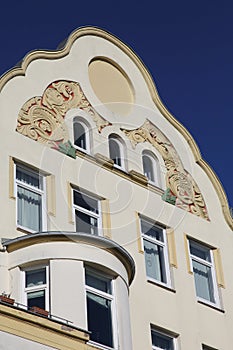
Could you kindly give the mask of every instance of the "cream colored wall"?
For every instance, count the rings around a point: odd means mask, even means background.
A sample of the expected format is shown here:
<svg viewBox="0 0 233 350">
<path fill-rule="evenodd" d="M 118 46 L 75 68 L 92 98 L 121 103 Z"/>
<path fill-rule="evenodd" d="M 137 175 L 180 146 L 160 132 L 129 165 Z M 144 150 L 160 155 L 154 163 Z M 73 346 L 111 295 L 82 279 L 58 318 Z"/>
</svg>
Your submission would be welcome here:
<svg viewBox="0 0 233 350">
<path fill-rule="evenodd" d="M 222 204 L 210 179 L 204 170 L 195 162 L 195 158 L 185 137 L 161 113 L 153 100 L 147 83 L 138 67 L 132 59 L 116 45 L 102 37 L 88 35 L 80 38 L 74 43 L 68 56 L 53 60 L 39 59 L 32 61 L 28 67 L 26 76 L 18 76 L 8 81 L 0 94 L 0 107 L 2 136 L 0 142 L 2 153 L 0 160 L 0 182 L 5 185 L 1 188 L 0 207 L 4 209 L 1 219 L 2 231 L 6 237 L 12 238 L 23 234 L 16 230 L 15 217 L 15 199 L 9 199 L 8 181 L 9 177 L 9 156 L 14 157 L 55 176 L 56 204 L 56 216 L 48 216 L 48 230 L 74 231 L 75 227 L 69 218 L 67 183 L 71 183 L 103 198 L 109 199 L 111 218 L 112 238 L 124 247 L 133 257 L 136 263 L 136 276 L 130 288 L 130 310 L 133 345 L 134 350 L 151 349 L 150 324 L 162 327 L 179 335 L 180 349 L 200 350 L 202 343 L 224 350 L 228 350 L 233 342 L 232 326 L 233 318 L 233 287 L 232 283 L 233 249 L 233 234 L 222 213 Z M 146 118 L 152 121 L 167 137 L 171 141 L 182 161 L 185 169 L 191 174 L 199 187 L 207 205 L 210 221 L 205 220 L 165 202 L 161 198 L 161 193 L 155 189 L 150 190 L 128 179 L 123 172 L 110 171 L 96 163 L 94 157 L 97 152 L 109 158 L 107 140 L 110 133 L 119 133 L 125 143 L 127 150 L 128 169 L 142 173 L 141 153 L 144 147 L 151 150 L 153 146 L 143 143 L 133 149 L 129 141 L 118 128 L 134 129 L 142 125 Z M 113 124 L 99 133 L 91 117 L 75 108 L 67 113 L 66 120 L 72 141 L 72 120 L 77 114 L 87 118 L 92 130 L 92 159 L 79 157 L 75 160 L 15 132 L 17 116 L 22 105 L 31 97 L 41 96 L 46 87 L 53 81 L 63 79 L 79 82 L 87 98 L 99 113 Z M 136 212 L 174 229 L 178 268 L 171 268 L 175 292 L 147 282 L 143 254 L 138 251 Z M 197 303 L 193 275 L 188 273 L 184 241 L 185 234 L 220 249 L 226 288 L 219 290 L 222 300 L 222 311 Z M 67 246 L 63 243 L 54 243 L 54 251 L 48 243 L 38 250 L 38 246 L 23 249 L 20 253 L 12 252 L 8 267 L 13 270 L 16 266 L 40 259 L 58 259 L 51 262 L 54 297 L 52 304 L 52 310 L 70 317 L 73 310 L 69 309 L 63 310 L 59 304 L 59 296 L 55 291 L 64 292 L 69 279 L 68 273 L 66 284 L 58 280 L 59 271 L 71 271 L 82 280 L 82 259 L 97 262 L 100 258 L 94 247 L 83 247 L 77 260 L 76 244 Z M 88 74 L 88 63 L 96 56 L 103 56 L 116 62 L 126 73 L 133 87 L 135 101 L 129 114 L 122 116 L 103 105 L 93 91 Z M 109 267 L 122 275 L 123 279 L 118 281 L 116 287 L 124 306 L 119 308 L 119 325 L 121 332 L 129 321 L 126 289 L 122 288 L 123 280 L 127 279 L 126 273 L 115 257 L 110 263 L 109 254 L 105 252 L 102 264 L 108 263 Z M 77 281 L 73 281 L 72 295 L 81 293 Z M 130 349 L 130 342 L 128 338 L 122 341 L 122 350 Z M 86 318 L 80 313 L 77 320 L 83 327 Z M 165 173 L 164 162 L 158 153 L 162 173 Z M 83 310 L 83 294 L 76 305 Z M 75 260 L 63 263 L 61 259 L 65 256 Z M 5 265 L 6 253 L 0 253 L 0 258 Z M 8 285 L 5 279 L 4 288 Z M 18 292 L 13 288 L 16 297 Z M 163 179 L 163 189 L 166 181 Z"/>
</svg>

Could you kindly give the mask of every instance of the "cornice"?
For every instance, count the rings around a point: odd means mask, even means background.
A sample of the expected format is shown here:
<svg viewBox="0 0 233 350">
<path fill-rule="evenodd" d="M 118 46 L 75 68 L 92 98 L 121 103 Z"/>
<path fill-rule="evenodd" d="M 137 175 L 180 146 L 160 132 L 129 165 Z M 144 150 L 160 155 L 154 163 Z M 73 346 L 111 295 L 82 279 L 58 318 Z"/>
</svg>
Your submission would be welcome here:
<svg viewBox="0 0 233 350">
<path fill-rule="evenodd" d="M 176 120 L 163 104 L 160 98 L 152 77 L 143 63 L 133 50 L 116 37 L 106 31 L 103 30 L 96 27 L 83 27 L 72 32 L 62 48 L 56 51 L 46 51 L 42 50 L 30 52 L 23 60 L 20 67 L 16 67 L 6 73 L 0 78 L 0 92 L 8 81 L 17 76 L 24 75 L 29 64 L 36 59 L 49 59 L 47 60 L 62 58 L 69 54 L 69 52 L 73 44 L 77 39 L 87 35 L 100 37 L 112 43 L 122 50 L 125 54 L 129 56 L 136 65 L 145 79 L 153 101 L 162 114 L 181 134 L 185 139 L 189 145 L 196 161 L 209 177 L 216 191 L 221 203 L 223 214 L 227 223 L 232 230 L 233 228 L 233 219 L 231 216 L 229 207 L 226 195 L 221 183 L 211 167 L 202 159 L 200 151 L 192 136 L 182 124 Z"/>
</svg>

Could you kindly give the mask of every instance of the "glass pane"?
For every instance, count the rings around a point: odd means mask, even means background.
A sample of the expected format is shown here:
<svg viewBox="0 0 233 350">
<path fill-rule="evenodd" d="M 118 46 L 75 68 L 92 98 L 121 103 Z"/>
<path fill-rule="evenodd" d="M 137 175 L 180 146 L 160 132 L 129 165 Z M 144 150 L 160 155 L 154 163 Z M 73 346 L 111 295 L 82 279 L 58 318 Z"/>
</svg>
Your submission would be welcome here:
<svg viewBox="0 0 233 350">
<path fill-rule="evenodd" d="M 141 227 L 142 233 L 147 235 L 159 241 L 164 241 L 163 233 L 163 229 L 159 227 L 154 225 L 150 222 L 149 221 L 141 220 Z"/>
<path fill-rule="evenodd" d="M 42 189 L 43 185 L 42 176 L 41 176 L 38 174 L 27 169 L 23 169 L 18 166 L 16 166 L 16 179 L 29 185 L 39 189 Z"/>
<path fill-rule="evenodd" d="M 189 242 L 190 244 L 190 253 L 195 256 L 200 258 L 209 262 L 211 262 L 210 249 L 207 247 L 201 245 L 196 242 L 190 240 Z"/>
<path fill-rule="evenodd" d="M 85 129 L 83 125 L 79 122 L 75 121 L 73 125 L 74 131 L 74 144 L 79 147 L 85 149 L 86 149 L 87 145 L 86 144 L 86 140 Z"/>
<path fill-rule="evenodd" d="M 86 272 L 86 284 L 91 287 L 95 288 L 104 292 L 107 293 L 111 294 L 111 280 L 106 278 L 102 278 L 98 276 L 94 276 L 94 275 L 88 272 Z"/>
<path fill-rule="evenodd" d="M 95 213 L 98 214 L 98 200 L 78 191 L 73 191 L 74 204 L 79 206 L 87 210 Z"/>
<path fill-rule="evenodd" d="M 85 233 L 96 235 L 98 235 L 98 221 L 96 218 L 92 217 L 91 216 L 84 213 L 80 212 L 76 210 L 75 212 L 76 222 L 76 232 Z"/>
<path fill-rule="evenodd" d="M 98 343 L 111 347 L 113 347 L 112 321 L 111 308 L 111 302 L 105 298 L 94 294 L 87 291 L 87 308 L 88 326 L 88 330 L 91 331 L 90 339 Z"/>
<path fill-rule="evenodd" d="M 42 291 L 38 291 L 27 293 L 27 304 L 28 308 L 35 306 L 40 307 L 40 308 L 45 309 L 45 290 L 40 290 Z"/>
<path fill-rule="evenodd" d="M 109 140 L 109 144 L 110 158 L 115 162 L 113 163 L 119 166 L 122 166 L 121 153 L 121 151 L 119 143 L 115 139 L 111 138 Z"/>
<path fill-rule="evenodd" d="M 167 350 L 174 350 L 173 340 L 172 338 L 157 332 L 153 331 L 152 332 L 152 344 L 160 349 Z"/>
<path fill-rule="evenodd" d="M 20 186 L 17 186 L 17 223 L 22 226 L 38 232 L 39 231 L 41 231 L 42 205 L 41 195 L 33 192 Z"/>
<path fill-rule="evenodd" d="M 153 161 L 152 160 L 149 156 L 145 155 L 143 155 L 143 166 L 144 174 L 150 181 L 155 182 L 154 169 Z"/>
<path fill-rule="evenodd" d="M 30 271 L 26 271 L 26 285 L 24 286 L 29 287 L 33 287 L 41 285 L 46 284 L 46 270 L 44 267 L 43 269 L 39 269 Z"/>
<path fill-rule="evenodd" d="M 144 250 L 146 269 L 147 276 L 159 281 L 166 283 L 167 283 L 165 265 L 164 256 L 164 252 L 163 247 L 161 247 L 144 239 Z"/>
<path fill-rule="evenodd" d="M 211 268 L 194 260 L 193 261 L 193 269 L 194 273 L 196 290 L 197 296 L 215 303 L 214 296 L 213 281 L 212 279 Z"/>
</svg>

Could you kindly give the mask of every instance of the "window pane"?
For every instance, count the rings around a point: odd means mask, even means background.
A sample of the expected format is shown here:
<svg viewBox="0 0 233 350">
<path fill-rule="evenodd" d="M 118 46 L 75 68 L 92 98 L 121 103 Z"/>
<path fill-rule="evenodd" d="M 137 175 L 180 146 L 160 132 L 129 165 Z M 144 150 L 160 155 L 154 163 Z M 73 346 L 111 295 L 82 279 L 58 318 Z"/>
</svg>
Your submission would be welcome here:
<svg viewBox="0 0 233 350">
<path fill-rule="evenodd" d="M 141 227 L 142 233 L 147 235 L 151 237 L 163 242 L 164 240 L 163 233 L 163 229 L 159 227 L 154 225 L 148 221 L 142 220 L 141 221 Z"/>
<path fill-rule="evenodd" d="M 16 179 L 29 185 L 39 189 L 42 189 L 43 185 L 42 177 L 38 174 L 30 171 L 30 170 L 20 168 L 18 165 L 16 168 Z"/>
<path fill-rule="evenodd" d="M 87 291 L 87 308 L 88 326 L 88 330 L 91 331 L 90 339 L 98 343 L 111 347 L 113 347 L 112 321 L 111 308 L 111 301 L 103 297 L 94 294 Z"/>
<path fill-rule="evenodd" d="M 121 151 L 119 143 L 115 139 L 111 138 L 110 137 L 109 142 L 110 158 L 115 162 L 113 163 L 119 166 L 122 166 L 121 153 Z"/>
<path fill-rule="evenodd" d="M 214 297 L 213 281 L 212 279 L 211 268 L 194 260 L 193 261 L 193 269 L 194 273 L 197 296 L 203 298 L 212 302 L 215 302 Z"/>
<path fill-rule="evenodd" d="M 87 148 L 86 141 L 85 129 L 83 125 L 79 122 L 75 121 L 73 125 L 74 131 L 74 144 L 79 147 L 85 149 Z"/>
<path fill-rule="evenodd" d="M 41 285 L 46 284 L 46 270 L 44 267 L 43 269 L 39 269 L 30 271 L 26 271 L 26 287 L 33 287 Z"/>
<path fill-rule="evenodd" d="M 190 253 L 193 255 L 209 262 L 211 262 L 210 249 L 207 247 L 201 245 L 196 242 L 192 241 L 190 241 Z"/>
<path fill-rule="evenodd" d="M 153 346 L 155 346 L 160 349 L 167 350 L 174 350 L 173 341 L 173 339 L 167 336 L 157 332 L 153 331 L 152 332 L 152 342 Z"/>
<path fill-rule="evenodd" d="M 17 186 L 17 223 L 22 226 L 30 229 L 36 231 L 40 231 L 41 229 L 42 207 L 41 195 L 33 192 L 20 186 Z"/>
<path fill-rule="evenodd" d="M 78 191 L 73 191 L 74 203 L 74 204 L 79 206 L 87 210 L 95 213 L 98 214 L 98 200 Z"/>
<path fill-rule="evenodd" d="M 28 308 L 35 306 L 40 307 L 40 308 L 45 309 L 45 290 L 40 290 L 42 291 L 38 291 L 27 293 L 27 304 Z"/>
<path fill-rule="evenodd" d="M 143 155 L 143 166 L 144 174 L 150 181 L 155 182 L 154 169 L 154 165 L 152 160 L 149 156 L 145 155 Z"/>
<path fill-rule="evenodd" d="M 145 257 L 146 269 L 147 276 L 159 281 L 166 283 L 168 283 L 167 282 L 164 257 L 164 251 L 163 247 L 159 246 L 144 239 L 144 253 Z"/>
<path fill-rule="evenodd" d="M 96 235 L 98 235 L 98 221 L 96 218 L 92 217 L 89 215 L 76 210 L 75 212 L 76 222 L 76 231 L 78 232 L 91 234 Z"/>
<path fill-rule="evenodd" d="M 89 286 L 102 291 L 106 293 L 112 294 L 111 293 L 111 280 L 102 278 L 98 276 L 94 276 L 88 272 L 86 274 L 86 284 Z"/>
</svg>

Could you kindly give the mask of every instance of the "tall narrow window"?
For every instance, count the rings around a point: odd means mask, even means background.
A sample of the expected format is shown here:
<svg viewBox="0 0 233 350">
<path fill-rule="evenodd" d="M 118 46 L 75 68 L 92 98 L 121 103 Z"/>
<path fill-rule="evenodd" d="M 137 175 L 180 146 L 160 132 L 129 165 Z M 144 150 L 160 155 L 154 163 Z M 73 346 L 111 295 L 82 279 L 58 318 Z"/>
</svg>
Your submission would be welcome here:
<svg viewBox="0 0 233 350">
<path fill-rule="evenodd" d="M 25 271 L 25 285 L 26 301 L 28 309 L 29 309 L 34 306 L 40 307 L 40 308 L 44 309 L 48 309 L 48 268 L 46 267 L 42 267 L 44 268 L 41 268 L 30 270 Z"/>
<path fill-rule="evenodd" d="M 90 147 L 89 135 L 89 131 L 87 126 L 83 121 L 78 118 L 74 118 L 73 123 L 74 141 L 74 145 L 78 148 L 85 151 L 89 151 Z"/>
<path fill-rule="evenodd" d="M 141 229 L 143 242 L 145 261 L 146 269 L 146 273 L 149 280 L 155 281 L 163 284 L 170 285 L 170 277 L 168 257 L 168 251 L 166 235 L 166 230 L 159 226 L 154 224 L 150 221 L 143 218 L 141 218 Z"/>
<path fill-rule="evenodd" d="M 219 298 L 217 288 L 217 284 L 215 275 L 215 271 L 213 258 L 213 254 L 212 250 L 208 247 L 197 242 L 189 239 L 190 256 L 192 264 L 192 268 L 194 275 L 195 284 L 197 297 L 201 300 L 204 300 L 211 303 L 219 304 Z"/>
<path fill-rule="evenodd" d="M 143 171 L 145 176 L 148 178 L 149 182 L 150 182 L 159 187 L 160 185 L 160 175 L 158 167 L 158 161 L 156 157 L 150 152 L 146 151 L 144 151 L 142 155 L 143 167 Z"/>
<path fill-rule="evenodd" d="M 37 172 L 20 165 L 16 164 L 16 180 L 17 202 L 17 226 L 37 232 L 43 230 L 45 222 L 43 215 L 43 208 L 45 199 L 44 190 L 44 177 Z"/>
<path fill-rule="evenodd" d="M 91 234 L 98 235 L 101 227 L 100 204 L 99 200 L 78 190 L 73 190 L 73 205 L 75 213 L 76 231 L 78 232 Z"/>
<path fill-rule="evenodd" d="M 113 305 L 114 301 L 112 286 L 112 280 L 105 276 L 93 271 L 86 270 L 86 292 L 87 314 L 88 330 L 91 331 L 90 340 L 96 343 L 112 348 L 114 347 L 114 334 L 113 329 L 114 315 L 113 317 L 114 309 Z"/>
<path fill-rule="evenodd" d="M 109 153 L 110 157 L 113 161 L 115 166 L 124 169 L 125 167 L 124 150 L 123 145 L 120 139 L 120 138 L 115 135 L 110 135 L 109 138 Z"/>
<path fill-rule="evenodd" d="M 151 332 L 152 342 L 152 349 L 155 350 L 175 350 L 174 342 L 174 338 L 162 332 L 156 330 L 152 330 Z"/>
</svg>

